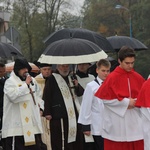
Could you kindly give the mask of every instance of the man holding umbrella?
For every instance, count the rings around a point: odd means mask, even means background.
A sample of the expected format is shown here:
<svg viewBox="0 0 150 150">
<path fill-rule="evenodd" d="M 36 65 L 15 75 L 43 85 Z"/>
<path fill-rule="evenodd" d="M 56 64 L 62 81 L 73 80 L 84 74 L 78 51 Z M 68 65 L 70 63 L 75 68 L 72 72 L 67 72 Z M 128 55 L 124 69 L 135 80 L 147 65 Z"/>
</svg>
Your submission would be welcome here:
<svg viewBox="0 0 150 150">
<path fill-rule="evenodd" d="M 88 83 L 94 80 L 95 78 L 93 75 L 88 73 L 88 70 L 91 64 L 89 63 L 81 63 L 77 65 L 77 69 L 76 73 L 78 82 L 82 85 L 81 86 L 85 89 L 85 88 L 87 84 Z M 82 97 L 79 97 L 79 101 L 81 105 L 82 99 Z"/>
<path fill-rule="evenodd" d="M 79 102 L 78 104 L 77 96 L 81 96 L 82 95 L 84 90 L 83 89 L 80 85 L 76 79 L 72 81 L 72 80 L 69 74 L 69 65 L 67 64 L 62 64 L 64 65 L 59 64 L 55 73 L 52 74 L 47 81 L 45 87 L 43 95 L 43 99 L 45 100 L 45 107 L 44 114 L 46 118 L 46 119 L 51 120 L 50 123 L 51 145 L 53 150 L 83 150 L 83 145 L 82 147 L 83 141 L 83 135 L 80 129 L 80 127 L 78 123 L 77 125 L 78 110 Z"/>
<path fill-rule="evenodd" d="M 63 150 L 61 149 L 74 150 L 79 149 L 83 150 L 83 134 L 79 128 L 80 127 L 77 123 L 78 112 L 80 105 L 78 99 L 77 101 L 77 96 L 82 96 L 84 89 L 78 84 L 77 80 L 72 80 L 75 82 L 72 82 L 69 73 L 69 64 L 76 64 L 96 61 L 102 58 L 106 58 L 108 55 L 95 44 L 87 40 L 75 38 L 70 38 L 68 39 L 64 39 L 54 42 L 47 47 L 40 57 L 38 61 L 42 63 L 57 64 L 57 72 L 52 74 L 46 83 L 44 91 L 43 98 L 45 101 L 45 109 L 44 114 L 48 120 L 51 120 L 50 125 L 51 139 L 52 149 Z"/>
</svg>

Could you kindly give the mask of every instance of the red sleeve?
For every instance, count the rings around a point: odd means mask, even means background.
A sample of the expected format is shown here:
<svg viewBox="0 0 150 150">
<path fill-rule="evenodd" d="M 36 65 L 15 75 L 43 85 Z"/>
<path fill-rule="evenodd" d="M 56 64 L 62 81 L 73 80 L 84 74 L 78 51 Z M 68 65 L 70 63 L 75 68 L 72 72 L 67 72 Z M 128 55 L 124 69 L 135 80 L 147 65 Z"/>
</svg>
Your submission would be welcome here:
<svg viewBox="0 0 150 150">
<path fill-rule="evenodd" d="M 149 107 L 150 107 L 150 79 L 148 79 L 143 85 L 140 91 L 136 102 L 136 106 Z"/>
</svg>

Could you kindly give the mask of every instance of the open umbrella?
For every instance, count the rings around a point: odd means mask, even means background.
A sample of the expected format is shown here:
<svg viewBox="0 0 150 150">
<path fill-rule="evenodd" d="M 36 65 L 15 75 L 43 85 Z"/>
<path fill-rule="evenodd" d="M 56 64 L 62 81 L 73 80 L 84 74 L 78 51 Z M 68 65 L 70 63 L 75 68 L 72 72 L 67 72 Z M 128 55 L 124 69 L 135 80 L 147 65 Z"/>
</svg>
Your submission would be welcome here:
<svg viewBox="0 0 150 150">
<path fill-rule="evenodd" d="M 105 37 L 100 34 L 93 31 L 81 28 L 64 28 L 66 29 L 62 29 L 55 32 L 49 35 L 44 41 L 45 44 L 48 45 L 58 40 L 70 38 L 76 38 L 85 39 L 90 41 L 96 44 L 102 49 L 106 52 L 115 52 L 111 45 Z"/>
<path fill-rule="evenodd" d="M 107 56 L 107 54 L 95 44 L 94 43 L 87 40 L 75 38 L 71 38 L 69 39 L 64 39 L 54 42 L 48 46 L 40 57 L 38 61 L 42 63 L 57 64 L 75 64 L 91 62 L 98 61 L 99 59 L 106 58 Z"/>
<path fill-rule="evenodd" d="M 5 64 L 6 68 L 6 72 L 11 72 L 13 70 L 14 66 L 14 62 L 10 62 L 10 63 Z M 31 72 L 36 73 L 40 72 L 39 71 L 39 68 L 33 63 L 29 62 L 29 66 L 30 65 L 32 69 Z"/>
<path fill-rule="evenodd" d="M 13 46 L 7 43 L 1 43 L 0 41 L 0 57 L 5 58 L 11 58 L 13 56 L 23 56 L 21 52 L 16 48 Z"/>
<path fill-rule="evenodd" d="M 132 48 L 137 51 L 142 50 L 146 50 L 148 49 L 143 43 L 138 40 L 137 39 L 126 36 L 109 36 L 111 37 L 107 37 L 108 42 L 109 41 L 113 48 L 114 49 L 118 52 L 119 51 L 121 47 L 126 45 L 131 47 Z"/>
</svg>

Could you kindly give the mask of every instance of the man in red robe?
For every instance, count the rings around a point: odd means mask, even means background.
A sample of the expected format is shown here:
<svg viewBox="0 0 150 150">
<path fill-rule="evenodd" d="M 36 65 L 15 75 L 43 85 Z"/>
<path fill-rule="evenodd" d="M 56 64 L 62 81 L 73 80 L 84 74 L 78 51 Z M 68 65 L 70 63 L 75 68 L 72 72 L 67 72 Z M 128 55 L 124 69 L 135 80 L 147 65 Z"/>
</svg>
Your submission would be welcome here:
<svg viewBox="0 0 150 150">
<path fill-rule="evenodd" d="M 96 96 L 103 100 L 104 106 L 105 107 L 104 112 L 104 119 L 102 136 L 104 137 L 104 150 L 144 150 L 143 137 L 142 126 L 142 122 L 139 113 L 139 108 L 135 107 L 135 103 L 140 89 L 145 80 L 144 79 L 141 75 L 134 71 L 133 68 L 135 60 L 135 54 L 133 49 L 126 46 L 123 46 L 118 53 L 118 61 L 120 65 L 110 74 L 96 93 Z"/>
<path fill-rule="evenodd" d="M 150 90 L 149 92 L 150 86 L 150 77 L 143 85 L 138 95 L 137 101 L 136 102 L 136 106 L 139 106 L 140 108 L 142 119 L 142 123 L 144 138 L 144 150 L 149 150 L 150 148 Z"/>
</svg>

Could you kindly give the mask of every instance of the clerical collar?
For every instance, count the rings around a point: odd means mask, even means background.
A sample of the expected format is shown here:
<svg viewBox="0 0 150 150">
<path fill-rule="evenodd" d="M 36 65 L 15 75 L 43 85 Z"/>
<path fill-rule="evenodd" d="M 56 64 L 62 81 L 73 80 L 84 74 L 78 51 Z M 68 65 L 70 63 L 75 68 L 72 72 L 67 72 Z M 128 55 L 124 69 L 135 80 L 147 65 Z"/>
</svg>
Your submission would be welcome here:
<svg viewBox="0 0 150 150">
<path fill-rule="evenodd" d="M 84 73 L 78 70 L 77 70 L 76 74 L 81 78 L 89 77 L 88 73 Z"/>
</svg>

